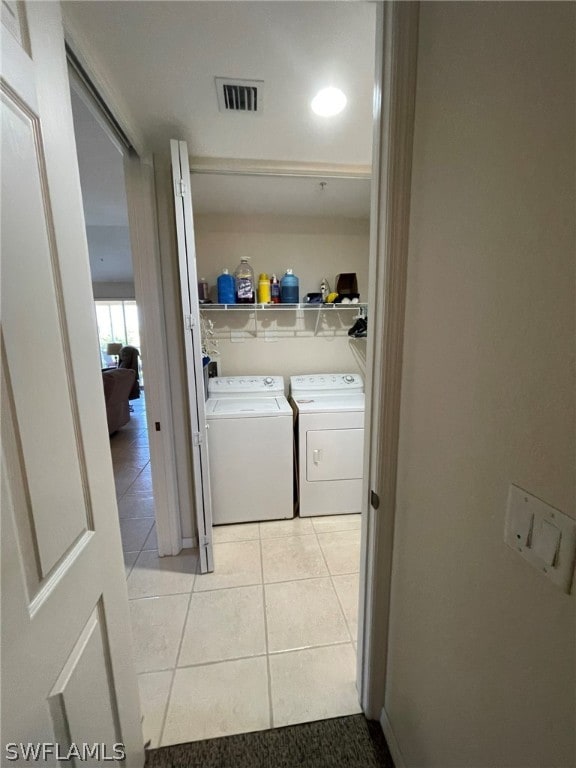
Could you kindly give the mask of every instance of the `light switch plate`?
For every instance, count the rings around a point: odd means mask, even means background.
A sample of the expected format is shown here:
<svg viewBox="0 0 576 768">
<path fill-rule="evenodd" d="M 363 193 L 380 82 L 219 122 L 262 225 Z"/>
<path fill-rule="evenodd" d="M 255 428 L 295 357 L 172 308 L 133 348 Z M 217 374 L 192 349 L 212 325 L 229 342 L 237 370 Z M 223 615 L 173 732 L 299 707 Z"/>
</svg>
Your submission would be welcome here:
<svg viewBox="0 0 576 768">
<path fill-rule="evenodd" d="M 519 554 L 553 582 L 567 593 L 571 590 L 576 552 L 576 521 L 520 487 L 513 484 L 509 488 L 504 537 L 505 543 Z"/>
<path fill-rule="evenodd" d="M 561 538 L 561 531 L 557 526 L 553 525 L 544 518 L 534 536 L 534 552 L 543 560 L 546 565 L 555 566 L 558 554 L 559 546 Z"/>
</svg>

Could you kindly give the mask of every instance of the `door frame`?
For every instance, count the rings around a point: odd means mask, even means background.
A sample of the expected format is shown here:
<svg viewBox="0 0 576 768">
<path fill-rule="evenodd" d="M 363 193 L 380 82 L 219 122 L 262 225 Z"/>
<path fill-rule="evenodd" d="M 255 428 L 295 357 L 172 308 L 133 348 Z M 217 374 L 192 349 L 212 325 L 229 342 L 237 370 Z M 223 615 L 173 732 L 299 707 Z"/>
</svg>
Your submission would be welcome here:
<svg viewBox="0 0 576 768">
<path fill-rule="evenodd" d="M 419 10 L 419 2 L 386 2 L 377 4 L 377 27 L 374 132 L 372 194 L 369 304 L 371 308 L 366 396 L 368 424 L 372 425 L 365 443 L 365 466 L 369 466 L 364 485 L 364 497 L 367 510 L 362 519 L 361 581 L 360 585 L 358 679 L 361 704 L 366 716 L 380 721 L 396 765 L 401 768 L 403 762 L 385 711 L 385 699 L 396 502 L 397 469 L 402 377 L 402 362 L 410 212 L 412 157 L 415 108 Z"/>
<path fill-rule="evenodd" d="M 135 294 L 143 340 L 141 354 L 146 376 L 146 408 L 153 487 L 155 519 L 159 556 L 177 555 L 183 547 L 171 405 L 167 337 L 164 319 L 153 167 L 151 159 L 147 157 L 141 158 L 133 146 L 143 147 L 141 139 L 130 123 L 116 118 L 115 102 L 98 72 L 84 55 L 84 51 L 76 45 L 76 31 L 71 32 L 65 23 L 66 42 L 76 60 L 113 117 L 113 125 L 103 108 L 70 64 L 68 68 L 70 86 L 87 107 L 124 159 L 124 175 L 129 224 Z M 116 125 L 123 135 L 116 131 Z"/>
<path fill-rule="evenodd" d="M 154 171 L 151 162 L 143 161 L 134 154 L 125 155 L 124 168 L 135 288 L 144 340 L 142 351 L 144 369 L 146 373 L 146 407 L 152 475 L 158 552 L 160 556 L 177 555 L 183 547 L 171 405 L 167 335 L 164 320 L 154 189 Z"/>
<path fill-rule="evenodd" d="M 403 763 L 385 712 L 385 685 L 391 585 L 402 370 L 402 359 L 410 205 L 412 147 L 416 85 L 419 3 L 396 0 L 380 0 L 377 4 L 373 158 L 372 198 L 370 250 L 370 278 L 371 332 L 368 338 L 369 351 L 366 387 L 366 422 L 370 427 L 365 442 L 365 457 L 369 471 L 364 481 L 358 647 L 359 652 L 358 685 L 362 708 L 368 717 L 380 720 L 397 766 Z M 127 120 L 122 100 L 105 78 L 98 75 L 98 63 L 84 55 L 90 49 L 89 42 L 66 22 L 66 33 L 101 93 L 138 149 L 144 146 L 139 131 Z M 194 170 L 221 172 L 226 163 L 218 162 L 207 168 L 193 163 Z M 379 498 L 378 511 L 368 502 L 372 489 Z M 164 393 L 170 392 L 166 374 L 162 383 Z M 166 424 L 173 436 L 172 421 Z M 262 166 L 254 171 L 263 172 Z"/>
<path fill-rule="evenodd" d="M 391 587 L 402 369 L 402 357 L 407 267 L 419 12 L 419 2 L 384 1 L 377 4 L 374 116 L 370 230 L 369 282 L 370 331 L 367 352 L 364 466 L 370 468 L 364 477 L 363 490 L 357 667 L 357 684 L 361 705 L 367 717 L 381 722 L 397 765 L 402 764 L 385 712 L 385 684 Z M 332 175 L 355 178 L 368 176 L 365 167 L 356 166 L 348 172 L 331 165 L 273 163 L 213 158 L 200 160 L 192 158 L 191 172 L 198 173 L 289 176 Z"/>
</svg>

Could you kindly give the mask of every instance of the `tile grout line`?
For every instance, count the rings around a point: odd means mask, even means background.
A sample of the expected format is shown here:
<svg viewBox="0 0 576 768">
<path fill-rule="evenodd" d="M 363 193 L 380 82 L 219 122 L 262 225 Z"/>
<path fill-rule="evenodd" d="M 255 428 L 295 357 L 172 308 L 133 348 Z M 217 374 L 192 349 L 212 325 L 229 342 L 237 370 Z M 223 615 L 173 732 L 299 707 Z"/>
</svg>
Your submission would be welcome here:
<svg viewBox="0 0 576 768">
<path fill-rule="evenodd" d="M 128 571 L 126 574 L 126 583 L 127 583 L 130 576 L 139 557 L 141 553 L 142 552 L 138 552 L 135 557 L 133 562 Z M 125 554 L 127 553 L 122 553 Z"/>
<path fill-rule="evenodd" d="M 274 726 L 274 717 L 272 697 L 272 687 L 270 663 L 268 628 L 266 605 L 266 596 L 264 580 L 263 555 L 262 546 L 262 539 L 259 537 L 259 549 L 260 555 L 261 577 L 262 603 L 263 611 L 265 640 L 267 677 L 267 684 L 269 719 L 269 727 L 271 730 Z"/>
<path fill-rule="evenodd" d="M 193 576 L 191 588 L 176 592 L 172 592 L 160 594 L 146 595 L 138 597 L 130 598 L 130 600 L 141 600 L 158 598 L 176 596 L 187 594 L 203 594 L 202 592 L 198 593 L 194 592 L 194 587 L 197 576 L 201 575 L 198 570 L 199 564 L 199 555 L 193 553 L 198 549 L 195 548 L 192 555 L 188 556 L 197 558 L 193 573 L 187 574 Z M 157 550 L 144 550 L 139 554 L 157 552 Z M 162 560 L 174 557 L 180 557 L 181 555 L 168 556 L 158 559 Z M 171 573 L 182 573 L 182 571 L 168 571 Z"/>
<path fill-rule="evenodd" d="M 342 615 L 344 619 L 345 624 L 347 631 L 352 643 L 354 642 L 352 638 L 352 633 L 350 629 L 349 623 L 337 590 L 335 585 L 333 575 L 329 566 L 320 541 L 318 538 L 318 534 L 315 528 L 314 528 L 317 538 L 317 542 L 330 577 L 331 584 L 337 600 Z"/>
<path fill-rule="evenodd" d="M 132 481 L 130 481 L 128 485 L 124 491 L 122 492 L 121 497 L 123 497 L 133 485 L 143 470 L 144 469 L 138 469 L 138 471 L 136 475 Z M 113 474 L 115 474 L 117 468 L 113 466 Z M 119 469 L 120 472 L 123 469 Z"/>
<path fill-rule="evenodd" d="M 312 532 L 293 532 L 282 534 L 278 534 L 267 536 L 261 536 L 261 530 L 257 536 L 247 536 L 244 538 L 235 538 L 223 541 L 214 541 L 214 544 L 228 544 L 246 541 L 254 541 L 259 539 L 265 541 L 282 538 L 309 536 L 317 534 L 353 532 L 360 529 L 351 527 L 332 530 L 323 530 L 317 531 L 312 522 Z M 215 529 L 229 527 L 228 526 L 214 526 Z M 266 521 L 263 523 L 257 523 L 260 525 L 270 521 Z M 284 522 L 283 521 L 271 521 L 273 522 Z M 237 523 L 232 525 L 243 525 Z"/>
<path fill-rule="evenodd" d="M 328 573 L 320 576 L 307 576 L 296 578 L 284 579 L 276 581 L 264 582 L 265 585 L 271 585 L 289 583 L 330 577 L 330 573 L 328 569 Z M 240 584 L 224 587 L 217 587 L 209 589 L 199 590 L 194 590 L 196 593 L 201 594 L 216 591 L 220 591 L 258 585 L 263 582 L 254 582 L 252 583 Z M 336 574 L 337 576 L 354 575 L 360 571 L 351 571 L 340 574 Z M 148 551 L 155 551 L 153 550 L 145 550 Z"/>
<path fill-rule="evenodd" d="M 172 674 L 168 693 L 164 707 L 161 726 L 158 739 L 158 746 L 160 746 L 164 731 L 168 708 L 172 692 L 173 683 L 175 675 L 175 667 Z M 126 576 L 126 583 L 132 573 L 137 562 L 140 557 L 145 550 L 146 543 L 155 525 L 155 513 L 152 518 L 153 522 Z M 144 470 L 150 463 L 150 458 L 146 463 L 134 480 L 123 493 L 117 496 L 117 503 L 128 494 L 130 489 Z M 192 593 L 192 589 L 191 591 L 184 624 L 180 641 L 181 645 L 187 619 Z M 142 697 L 139 690 L 139 698 L 143 722 L 145 717 Z M 149 442 L 148 433 L 146 429 L 147 446 L 149 451 Z M 119 523 L 121 519 L 148 519 L 146 518 L 119 518 Z M 137 679 L 142 674 L 149 674 L 150 672 L 137 673 Z M 117 468 L 113 465 L 113 472 L 115 473 Z M 152 490 L 149 494 L 154 498 Z M 130 605 L 131 599 L 129 598 L 128 605 Z M 169 671 L 169 669 L 165 669 L 160 671 Z M 130 447 L 134 444 L 130 443 Z M 179 646 L 178 655 L 180 651 Z"/>
<path fill-rule="evenodd" d="M 150 463 L 150 459 L 148 459 L 147 463 L 140 469 L 139 470 L 136 476 L 132 482 L 131 482 L 126 490 L 123 495 L 126 494 L 138 479 Z"/>
<path fill-rule="evenodd" d="M 227 664 L 232 662 L 248 660 L 270 656 L 278 656 L 301 652 L 301 651 L 314 650 L 325 648 L 329 648 L 346 645 L 350 645 L 350 640 L 345 640 L 328 643 L 323 643 L 316 645 L 309 645 L 262 653 L 257 653 L 252 655 L 232 657 L 224 659 L 205 661 L 175 667 L 166 667 L 139 672 L 138 675 L 153 674 L 164 672 L 169 672 L 204 667 L 215 666 L 221 664 Z"/>
<path fill-rule="evenodd" d="M 143 551 L 154 551 L 154 549 L 150 549 L 146 550 L 145 548 L 148 541 L 154 530 L 155 532 L 155 525 L 156 521 L 154 517 L 154 519 L 150 529 L 144 541 L 140 555 Z M 158 548 L 158 544 L 156 543 L 155 551 L 156 550 L 157 552 Z M 150 519 L 148 518 L 142 518 L 145 519 Z"/>
<path fill-rule="evenodd" d="M 343 645 L 349 645 L 351 640 L 345 639 L 345 640 L 326 643 L 327 642 L 316 645 L 309 645 L 275 651 L 271 651 L 269 655 L 272 656 L 277 656 L 300 652 L 302 651 L 313 650 L 324 648 L 330 648 Z"/>
<path fill-rule="evenodd" d="M 150 533 L 151 528 L 147 534 L 141 547 L 138 551 L 135 559 L 126 575 L 126 583 L 128 580 L 133 571 L 137 561 L 142 553 L 144 547 Z M 123 498 L 126 493 L 126 490 L 117 500 L 117 504 Z M 138 519 L 140 518 L 127 518 L 130 519 Z M 123 556 L 127 553 L 123 551 Z M 131 550 L 131 552 L 136 552 L 136 550 Z M 121 519 L 119 516 L 119 524 Z M 142 519 L 146 518 L 141 518 Z"/>
<path fill-rule="evenodd" d="M 356 661 L 356 654 L 354 648 L 354 640 L 352 639 L 352 635 L 346 614 L 343 608 L 338 592 L 334 583 L 333 576 L 328 565 L 322 546 L 319 539 L 318 540 L 318 545 L 321 551 L 327 567 L 330 574 L 331 583 L 341 610 L 351 641 L 350 645 L 355 659 Z M 355 681 L 358 674 L 355 671 Z M 318 533 L 315 528 L 316 534 L 318 538 Z"/>
<path fill-rule="evenodd" d="M 137 556 L 130 570 L 130 572 L 125 579 L 128 580 L 128 578 L 132 572 L 135 565 L 138 559 L 143 551 L 155 551 L 153 550 L 144 550 L 147 541 L 155 525 L 155 519 L 154 521 L 149 529 L 139 550 L 129 550 L 131 553 L 138 552 Z M 150 518 L 128 518 L 131 519 L 152 519 Z M 123 551 L 123 555 L 127 553 Z"/>
<path fill-rule="evenodd" d="M 172 693 L 176 669 L 188 617 L 195 579 L 194 575 L 181 636 L 176 658 L 176 662 L 172 672 L 168 693 L 164 707 L 161 725 L 158 736 L 158 748 L 161 744 L 164 733 L 168 710 Z M 155 527 L 156 518 L 154 512 L 153 522 L 143 542 L 139 552 L 130 570 L 129 576 L 131 575 L 138 560 L 142 554 L 146 550 L 144 549 L 152 531 Z M 150 465 L 150 458 L 145 466 L 137 476 L 134 481 L 122 495 L 126 495 L 132 486 L 146 466 Z M 149 451 L 149 437 L 146 429 L 146 436 Z M 143 710 L 143 702 L 139 701 Z M 151 492 L 152 498 L 154 498 L 152 490 Z M 165 672 L 170 670 L 161 670 Z"/>
<path fill-rule="evenodd" d="M 326 561 L 326 566 L 330 575 L 330 580 L 332 583 L 332 588 L 336 595 L 336 599 L 344 617 L 344 622 L 348 631 L 348 634 L 352 643 L 354 643 L 354 639 L 352 636 L 352 631 L 348 622 L 348 618 L 340 597 L 336 588 L 336 584 L 334 584 L 334 575 L 328 566 L 328 561 Z M 322 558 L 323 556 L 325 560 L 324 550 L 322 549 L 322 545 L 318 539 L 318 545 L 322 553 Z M 349 574 L 343 574 L 339 573 L 338 576 L 351 575 Z M 360 564 L 358 564 L 358 568 L 360 568 Z"/>
<path fill-rule="evenodd" d="M 345 621 L 352 644 L 354 644 L 355 640 L 344 606 L 337 588 L 334 579 L 335 575 L 331 574 L 331 579 L 333 587 Z M 353 575 L 360 572 L 354 572 L 343 574 L 336 574 L 336 576 Z M 356 600 L 359 601 L 359 597 L 357 596 Z M 319 541 L 319 545 L 322 549 L 320 542 Z M 360 565 L 358 562 L 358 568 Z"/>
<path fill-rule="evenodd" d="M 172 670 L 172 675 L 163 715 L 158 741 L 158 747 L 163 746 L 164 732 L 165 732 L 170 704 L 173 691 L 174 682 L 182 647 L 185 632 L 188 621 L 193 594 L 194 594 L 191 589 L 190 593 L 180 639 L 173 669 Z"/>
<path fill-rule="evenodd" d="M 154 522 L 151 527 L 147 534 L 141 547 L 126 577 L 126 583 L 128 580 L 133 571 L 135 566 L 143 551 L 152 529 L 156 523 Z M 130 602 L 130 597 L 129 600 Z"/>
<path fill-rule="evenodd" d="M 265 658 L 267 654 L 265 653 L 258 653 L 251 656 L 242 656 L 223 659 L 200 662 L 174 667 L 168 667 L 160 669 L 155 669 L 148 672 L 143 672 L 138 674 L 151 674 L 159 672 L 172 672 L 181 671 L 189 669 L 194 669 L 206 667 L 216 666 L 220 664 L 227 664 L 233 662 L 255 659 L 256 658 Z"/>
<path fill-rule="evenodd" d="M 332 578 L 332 584 L 345 621 L 346 626 L 352 643 L 356 642 L 355 641 L 348 619 L 341 600 Z"/>
</svg>

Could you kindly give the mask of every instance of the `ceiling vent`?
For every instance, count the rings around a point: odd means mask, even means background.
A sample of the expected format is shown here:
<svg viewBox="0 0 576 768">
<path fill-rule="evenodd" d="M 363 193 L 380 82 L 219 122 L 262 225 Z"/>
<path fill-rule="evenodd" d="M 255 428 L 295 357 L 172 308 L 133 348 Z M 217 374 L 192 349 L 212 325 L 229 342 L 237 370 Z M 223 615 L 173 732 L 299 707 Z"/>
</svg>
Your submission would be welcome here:
<svg viewBox="0 0 576 768">
<path fill-rule="evenodd" d="M 215 80 L 218 98 L 219 108 L 220 112 L 228 112 L 249 113 L 258 114 L 262 112 L 263 102 L 263 89 L 264 81 L 260 80 L 248 80 L 216 77 Z"/>
</svg>

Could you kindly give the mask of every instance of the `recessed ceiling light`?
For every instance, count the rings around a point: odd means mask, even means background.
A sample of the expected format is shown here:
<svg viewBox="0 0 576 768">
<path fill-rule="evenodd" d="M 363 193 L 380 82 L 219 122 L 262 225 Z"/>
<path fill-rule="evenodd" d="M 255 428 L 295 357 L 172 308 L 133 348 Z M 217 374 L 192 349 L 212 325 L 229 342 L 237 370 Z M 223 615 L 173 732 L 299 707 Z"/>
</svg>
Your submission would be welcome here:
<svg viewBox="0 0 576 768">
<path fill-rule="evenodd" d="M 346 107 L 347 100 L 345 95 L 339 88 L 329 87 L 318 92 L 311 103 L 312 110 L 318 115 L 327 117 L 335 115 L 339 113 Z"/>
</svg>

